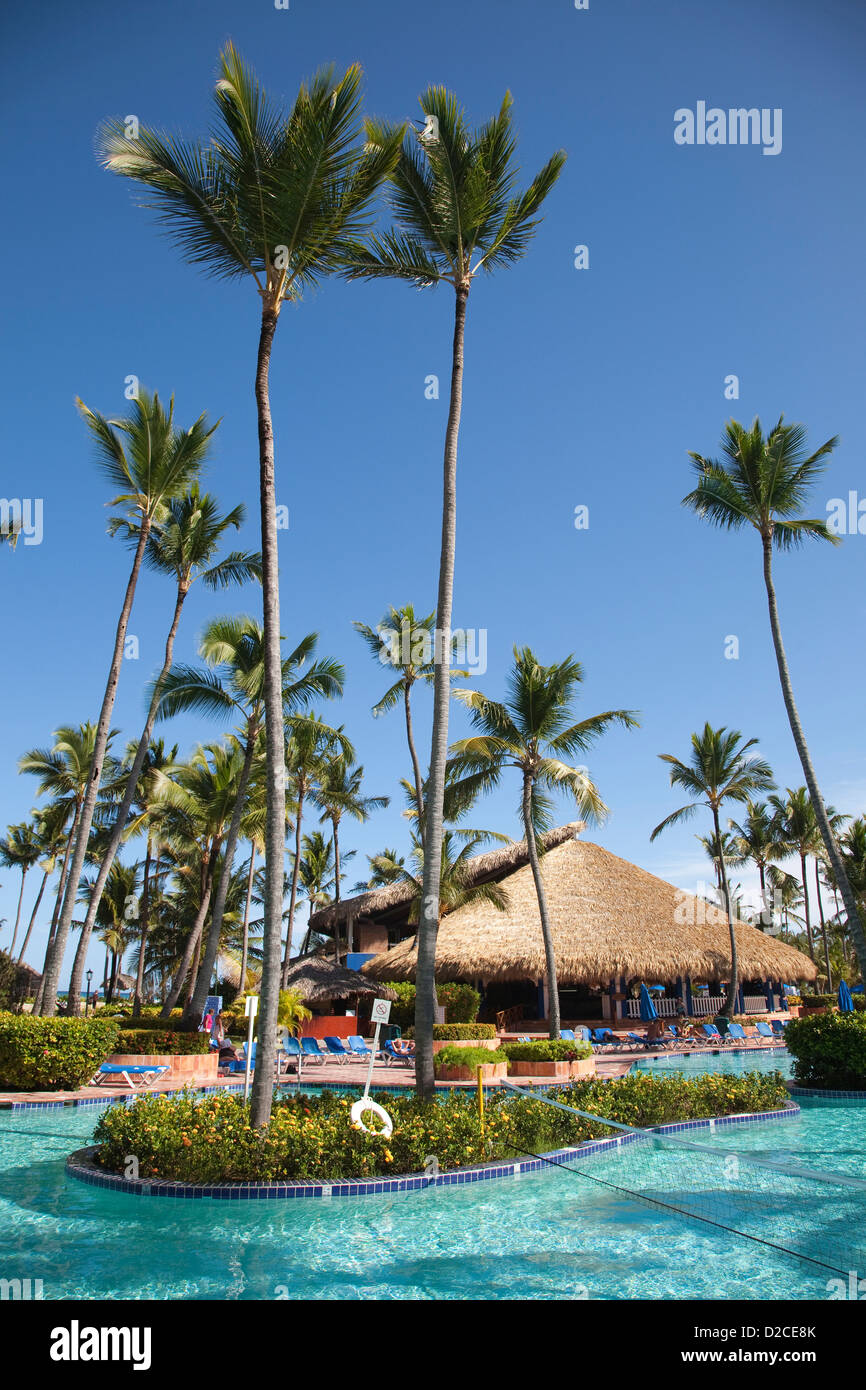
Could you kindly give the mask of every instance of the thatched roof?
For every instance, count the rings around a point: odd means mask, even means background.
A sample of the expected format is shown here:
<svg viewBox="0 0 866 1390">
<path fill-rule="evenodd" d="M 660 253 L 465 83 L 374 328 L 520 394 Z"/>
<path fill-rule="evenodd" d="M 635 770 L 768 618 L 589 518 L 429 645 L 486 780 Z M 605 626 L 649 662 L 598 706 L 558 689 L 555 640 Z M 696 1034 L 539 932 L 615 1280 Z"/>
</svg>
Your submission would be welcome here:
<svg viewBox="0 0 866 1390">
<path fill-rule="evenodd" d="M 407 909 L 417 891 L 412 883 L 401 882 L 333 903 L 311 915 L 309 924 L 314 932 L 331 932 L 337 924 L 344 924 L 349 918 L 357 920 L 377 918 L 393 909 Z M 467 880 L 471 884 L 502 878 L 529 862 L 525 838 L 476 856 L 467 863 Z M 548 832 L 541 838 L 545 849 L 551 849 L 576 836 L 584 827 L 584 822 L 578 820 Z"/>
<path fill-rule="evenodd" d="M 545 855 L 542 864 L 560 983 L 604 983 L 621 975 L 673 983 L 679 975 L 698 981 L 729 978 L 730 944 L 725 913 L 592 843 L 576 841 L 571 835 Z M 440 980 L 499 981 L 544 978 L 545 960 L 535 888 L 530 867 L 524 865 L 501 880 L 509 901 L 504 911 L 485 901 L 465 905 L 443 919 L 437 938 L 436 975 Z M 745 923 L 735 926 L 741 978 L 816 979 L 816 967 L 803 953 Z M 413 980 L 417 961 L 414 936 L 361 967 L 372 980 Z"/>
<path fill-rule="evenodd" d="M 306 1005 L 317 1006 L 337 1000 L 358 997 L 396 999 L 395 993 L 386 986 L 369 979 L 327 957 L 311 954 L 297 958 L 290 963 L 287 974 L 287 988 L 297 991 Z"/>
</svg>

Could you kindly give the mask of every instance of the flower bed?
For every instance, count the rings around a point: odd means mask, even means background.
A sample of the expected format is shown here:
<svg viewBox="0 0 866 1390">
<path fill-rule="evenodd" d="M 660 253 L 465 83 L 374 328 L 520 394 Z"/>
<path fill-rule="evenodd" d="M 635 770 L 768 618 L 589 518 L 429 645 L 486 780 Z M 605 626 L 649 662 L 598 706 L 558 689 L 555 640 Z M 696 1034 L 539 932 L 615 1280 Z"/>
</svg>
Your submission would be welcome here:
<svg viewBox="0 0 866 1390">
<path fill-rule="evenodd" d="M 117 1024 L 106 1019 L 56 1018 L 34 1018 L 29 1015 L 0 1014 L 0 1088 L 19 1090 L 74 1090 L 87 1082 L 101 1063 L 105 1061 L 118 1036 Z"/>
<path fill-rule="evenodd" d="M 547 1105 L 536 1098 L 494 1090 L 488 1098 L 483 1131 L 473 1093 L 453 1091 L 426 1105 L 414 1095 L 379 1094 L 376 1098 L 392 1117 L 395 1132 L 388 1138 L 352 1127 L 349 1115 L 352 1098 L 327 1091 L 317 1096 L 301 1094 L 277 1101 L 268 1128 L 254 1131 L 242 1099 L 224 1093 L 200 1098 L 190 1091 L 137 1097 L 131 1104 L 110 1108 L 99 1120 L 94 1139 L 100 1147 L 96 1160 L 106 1172 L 124 1173 L 129 1155 L 137 1157 L 139 1177 L 206 1183 L 300 1180 L 323 1181 L 423 1172 L 432 1154 L 443 1171 L 533 1152 L 540 1153 L 610 1135 L 603 1121 L 585 1120 Z M 735 1114 L 780 1111 L 787 1105 L 787 1092 L 781 1075 L 658 1077 L 643 1073 L 604 1083 L 593 1079 L 575 1083 L 556 1092 L 566 1104 L 639 1127 Z"/>
</svg>

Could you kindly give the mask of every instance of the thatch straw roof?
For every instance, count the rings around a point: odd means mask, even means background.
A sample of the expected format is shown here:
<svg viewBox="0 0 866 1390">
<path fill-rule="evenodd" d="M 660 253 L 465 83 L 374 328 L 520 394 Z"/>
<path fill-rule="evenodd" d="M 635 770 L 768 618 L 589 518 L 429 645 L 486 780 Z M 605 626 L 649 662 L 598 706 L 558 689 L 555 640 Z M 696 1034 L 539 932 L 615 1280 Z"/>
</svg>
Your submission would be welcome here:
<svg viewBox="0 0 866 1390">
<path fill-rule="evenodd" d="M 318 955 L 306 955 L 295 959 L 290 963 L 287 974 L 287 988 L 298 992 L 306 1005 L 316 1007 L 336 1000 L 361 997 L 396 999 L 395 993 L 386 986 L 369 979 L 329 958 Z"/>
<path fill-rule="evenodd" d="M 355 920 L 374 918 L 392 909 L 407 908 L 416 892 L 414 884 L 401 882 L 333 903 L 312 914 L 309 924 L 313 931 L 326 933 L 351 918 Z M 500 878 L 529 862 L 525 839 L 473 857 L 467 863 L 467 881 L 471 884 Z M 549 850 L 576 836 L 584 827 L 585 822 L 577 821 L 552 830 L 541 837 L 543 846 Z"/>
<path fill-rule="evenodd" d="M 674 983 L 679 975 L 698 981 L 728 978 L 730 966 L 729 931 L 724 913 L 596 845 L 569 837 L 545 855 L 542 865 L 556 953 L 559 984 L 600 983 L 622 976 Z M 500 981 L 544 978 L 545 960 L 536 895 L 530 866 L 519 867 L 501 880 L 510 902 L 503 912 L 488 902 L 469 903 L 443 919 L 437 939 L 436 974 L 440 980 Z M 735 926 L 741 978 L 815 979 L 816 967 L 803 953 L 745 923 Z M 413 980 L 417 960 L 414 936 L 364 964 L 363 973 L 378 980 Z"/>
</svg>

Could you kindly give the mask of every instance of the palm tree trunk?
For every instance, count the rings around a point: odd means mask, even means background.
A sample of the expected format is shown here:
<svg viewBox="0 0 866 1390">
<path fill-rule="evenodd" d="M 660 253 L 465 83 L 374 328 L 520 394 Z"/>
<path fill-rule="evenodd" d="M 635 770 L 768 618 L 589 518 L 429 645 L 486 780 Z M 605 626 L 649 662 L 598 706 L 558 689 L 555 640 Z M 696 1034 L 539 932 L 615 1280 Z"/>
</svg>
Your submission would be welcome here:
<svg viewBox="0 0 866 1390">
<path fill-rule="evenodd" d="M 43 876 L 34 906 L 32 910 L 28 925 L 18 958 L 19 963 L 22 961 L 28 945 L 45 889 L 51 870 L 43 872 Z"/>
<path fill-rule="evenodd" d="M 728 925 L 731 951 L 731 967 L 727 995 L 720 1011 L 722 1015 L 730 1020 L 734 1015 L 739 978 L 738 955 L 726 865 L 724 857 L 720 852 L 719 862 L 721 885 Z M 721 844 L 718 808 L 713 806 L 713 815 L 716 840 L 721 850 Z"/>
<path fill-rule="evenodd" d="M 410 702 L 410 685 L 407 681 L 404 685 L 404 696 L 405 718 L 408 744 L 413 767 L 416 806 L 418 818 L 418 832 L 419 840 L 423 842 L 424 829 L 423 786 L 420 765 L 414 740 L 414 736 Z"/>
<path fill-rule="evenodd" d="M 532 789 L 532 778 L 528 773 L 524 775 L 522 805 L 524 828 L 530 865 L 532 870 L 539 910 L 546 962 L 548 994 L 548 1013 L 549 1033 L 550 1039 L 559 1039 L 561 1024 L 556 962 L 545 889 L 538 856 L 533 823 L 531 799 Z"/>
<path fill-rule="evenodd" d="M 12 939 L 8 953 L 10 957 L 12 957 L 17 938 L 20 922 L 25 884 L 28 868 L 22 866 L 21 875 L 21 884 L 20 888 L 15 922 Z"/>
<path fill-rule="evenodd" d="M 789 722 L 820 832 L 847 914 L 849 927 L 857 954 L 862 976 L 866 981 L 866 936 L 858 911 L 855 897 L 845 871 L 843 861 L 829 822 L 794 699 L 791 680 L 782 638 L 776 597 L 772 574 L 772 537 L 763 537 L 763 568 L 773 640 L 784 700 Z"/>
<path fill-rule="evenodd" d="M 132 1014 L 133 1018 L 138 1018 L 141 1010 L 141 1000 L 145 968 L 145 958 L 149 919 L 150 875 L 150 868 L 152 856 L 151 835 L 147 838 L 143 877 L 140 926 L 139 954 Z M 157 861 L 157 881 L 158 879 L 158 859 Z"/>
<path fill-rule="evenodd" d="M 37 1016 L 41 1011 L 45 980 L 52 954 L 58 919 L 65 893 L 72 849 L 75 836 L 80 808 L 80 803 L 76 800 L 71 824 L 61 865 L 61 871 L 49 931 L 40 983 L 33 1006 L 33 1016 Z"/>
<path fill-rule="evenodd" d="M 46 973 L 41 1012 L 44 1017 L 54 1015 L 56 1011 L 56 996 L 71 925 L 75 902 L 83 868 L 107 750 L 127 628 L 143 557 L 150 529 L 149 519 L 145 516 L 141 522 L 135 555 L 116 631 L 113 653 L 99 718 L 86 792 L 79 820 L 74 850 L 51 958 Z"/>
<path fill-rule="evenodd" d="M 335 872 L 335 901 L 338 905 L 340 901 L 340 857 L 338 833 L 339 819 L 332 819 Z M 339 923 L 335 927 L 335 960 L 339 965 L 340 959 L 340 932 Z M 347 930 L 346 949 L 347 956 L 350 944 Z"/>
<path fill-rule="evenodd" d="M 299 788 L 296 817 L 295 834 L 295 849 L 291 880 L 287 938 L 281 973 L 280 984 L 281 989 L 285 989 L 287 985 L 287 976 L 291 954 L 294 914 L 296 906 L 297 889 L 301 851 L 301 823 L 305 790 L 302 782 Z"/>
<path fill-rule="evenodd" d="M 145 724 L 127 781 L 124 797 L 116 816 L 111 836 L 91 894 L 74 961 L 69 990 L 72 1012 L 77 1014 L 80 1009 L 80 992 L 92 930 L 107 879 L 121 842 L 136 793 L 141 772 L 146 757 L 158 710 L 161 691 L 172 664 L 174 644 L 183 606 L 189 587 L 189 583 L 180 583 L 178 587 L 172 623 L 166 641 L 164 662 L 154 688 Z"/>
<path fill-rule="evenodd" d="M 280 635 L 278 548 L 276 521 L 274 446 L 269 397 L 269 363 L 279 308 L 266 303 L 262 315 L 255 386 L 258 419 L 265 680 L 264 685 L 267 797 L 262 976 L 260 1000 L 257 1059 L 251 1097 L 251 1124 L 259 1129 L 269 1122 L 273 1098 L 281 964 L 282 911 L 285 886 L 285 762 Z"/>
<path fill-rule="evenodd" d="M 806 937 L 809 956 L 814 963 L 815 958 L 811 927 L 811 920 L 810 901 L 808 891 L 806 858 L 804 853 L 800 852 L 801 868 L 801 879 L 803 888 L 805 923 Z"/>
<path fill-rule="evenodd" d="M 240 831 L 240 825 L 246 802 L 246 795 L 252 767 L 258 730 L 253 723 L 248 723 L 244 760 L 238 783 L 237 794 L 225 847 L 221 873 L 214 900 L 210 926 L 195 988 L 185 1014 L 185 1021 L 189 1022 L 194 1017 L 201 1017 L 218 952 L 226 900 L 231 879 L 232 867 Z"/>
<path fill-rule="evenodd" d="M 820 876 L 820 864 L 819 859 L 814 857 L 816 893 L 819 912 L 819 916 L 827 977 L 827 990 L 832 993 L 833 984 L 826 924 L 821 893 Z"/>
<path fill-rule="evenodd" d="M 168 1018 L 176 1005 L 192 963 L 193 957 L 200 942 L 203 926 L 206 919 L 211 897 L 212 885 L 212 877 L 209 871 L 201 903 L 195 921 L 186 941 L 182 958 L 170 990 L 163 1003 L 160 1013 L 160 1018 Z"/>
<path fill-rule="evenodd" d="M 415 1032 L 416 1046 L 416 1085 L 421 1098 L 431 1099 L 435 1092 L 432 1042 L 436 1003 L 435 958 L 438 931 L 445 778 L 448 749 L 452 604 L 456 541 L 458 439 L 462 404 L 465 323 L 469 283 L 459 285 L 456 295 L 449 411 L 443 463 L 443 503 L 434 660 L 434 702 L 431 753 L 423 835 L 424 855 L 421 909 L 417 937 Z"/>
<path fill-rule="evenodd" d="M 198 935 L 191 969 L 188 977 L 183 1009 L 183 1019 L 188 1018 L 191 1000 L 200 974 L 201 950 L 203 935 L 203 927 Z"/>
<path fill-rule="evenodd" d="M 242 954 L 239 985 L 241 994 L 245 993 L 249 937 L 249 920 L 254 880 L 256 849 L 255 842 L 251 840 L 250 865 L 247 887 L 243 924 Z"/>
</svg>

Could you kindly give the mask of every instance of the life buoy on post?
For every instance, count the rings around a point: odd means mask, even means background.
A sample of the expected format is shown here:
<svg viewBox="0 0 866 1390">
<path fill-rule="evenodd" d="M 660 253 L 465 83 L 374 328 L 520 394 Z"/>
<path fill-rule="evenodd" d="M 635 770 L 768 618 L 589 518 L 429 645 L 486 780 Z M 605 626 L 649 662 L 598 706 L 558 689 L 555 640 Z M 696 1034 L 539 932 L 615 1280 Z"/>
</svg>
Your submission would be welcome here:
<svg viewBox="0 0 866 1390">
<path fill-rule="evenodd" d="M 352 1122 L 366 1133 L 376 1133 L 387 1139 L 391 1137 L 393 1130 L 393 1123 L 391 1118 L 383 1108 L 368 1097 L 363 1097 L 352 1105 L 350 1113 Z M 378 1131 L 368 1129 L 361 1119 L 361 1115 L 368 1111 L 374 1113 L 382 1122 L 383 1128 Z"/>
</svg>

